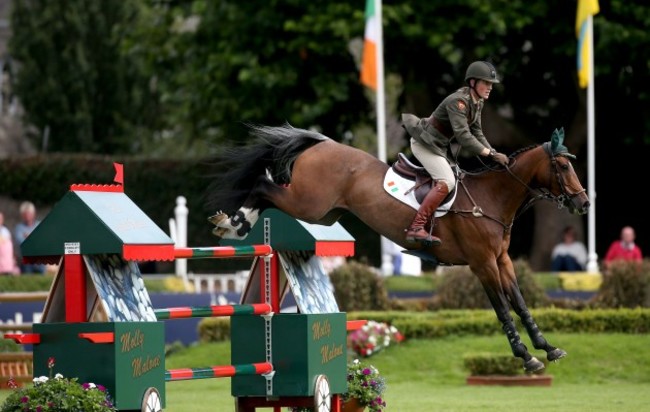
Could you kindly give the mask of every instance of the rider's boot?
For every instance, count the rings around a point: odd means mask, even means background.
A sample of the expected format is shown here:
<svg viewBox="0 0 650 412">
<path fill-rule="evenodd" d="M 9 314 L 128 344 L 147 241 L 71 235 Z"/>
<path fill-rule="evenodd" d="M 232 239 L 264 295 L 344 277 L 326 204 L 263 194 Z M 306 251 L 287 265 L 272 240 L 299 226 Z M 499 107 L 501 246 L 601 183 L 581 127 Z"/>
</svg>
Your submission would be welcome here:
<svg viewBox="0 0 650 412">
<path fill-rule="evenodd" d="M 445 181 L 438 181 L 435 187 L 431 189 L 422 202 L 416 215 L 410 226 L 406 231 L 406 241 L 417 241 L 430 242 L 435 245 L 441 244 L 441 240 L 437 237 L 430 235 L 425 229 L 427 223 L 430 219 L 432 215 L 448 194 L 448 187 Z"/>
</svg>

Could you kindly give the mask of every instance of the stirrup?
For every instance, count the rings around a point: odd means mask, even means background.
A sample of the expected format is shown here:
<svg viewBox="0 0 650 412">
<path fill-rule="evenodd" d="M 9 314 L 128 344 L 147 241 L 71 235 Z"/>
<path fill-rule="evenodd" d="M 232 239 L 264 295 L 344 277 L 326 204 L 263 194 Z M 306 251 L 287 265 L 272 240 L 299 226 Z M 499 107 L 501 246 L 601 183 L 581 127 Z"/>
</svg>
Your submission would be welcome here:
<svg viewBox="0 0 650 412">
<path fill-rule="evenodd" d="M 405 230 L 407 234 L 406 236 L 406 240 L 412 242 L 419 241 L 426 245 L 440 245 L 442 241 L 438 238 L 425 231 L 424 228 L 410 228 Z M 409 231 L 414 233 L 414 234 L 420 231 L 424 232 L 426 235 L 426 237 L 417 237 L 414 235 L 408 235 Z"/>
</svg>

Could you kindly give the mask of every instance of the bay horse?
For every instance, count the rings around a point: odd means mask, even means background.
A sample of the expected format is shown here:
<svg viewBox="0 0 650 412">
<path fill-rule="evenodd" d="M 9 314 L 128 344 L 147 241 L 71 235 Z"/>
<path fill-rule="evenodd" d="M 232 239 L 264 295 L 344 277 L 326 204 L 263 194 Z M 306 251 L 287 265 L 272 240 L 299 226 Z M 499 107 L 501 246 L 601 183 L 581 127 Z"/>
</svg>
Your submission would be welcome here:
<svg viewBox="0 0 650 412">
<path fill-rule="evenodd" d="M 513 223 L 519 212 L 538 198 L 553 201 L 561 208 L 566 207 L 571 213 L 586 214 L 591 203 L 572 166 L 570 158 L 574 158 L 562 143 L 564 134 L 556 130 L 550 142 L 521 149 L 510 155 L 509 167 L 487 165 L 481 172 L 461 174 L 453 204 L 446 214 L 437 218 L 432 233 L 442 239 L 442 244 L 437 246 L 406 242 L 405 230 L 414 217 L 417 209 L 396 199 L 384 189 L 383 183 L 390 166 L 364 151 L 337 142 L 319 133 L 286 125 L 276 127 L 249 125 L 254 140 L 239 147 L 227 147 L 211 159 L 211 163 L 222 170 L 214 173 L 206 195 L 208 204 L 219 211 L 208 219 L 214 225 L 213 234 L 222 239 L 244 239 L 264 209 L 274 207 L 297 219 L 314 224 L 331 225 L 347 212 L 352 213 L 376 232 L 405 248 L 422 256 L 428 255 L 447 265 L 467 265 L 480 281 L 502 326 L 514 356 L 522 359 L 524 370 L 529 373 L 543 369 L 545 364 L 531 355 L 520 337 L 510 312 L 510 306 L 520 318 L 535 349 L 544 350 L 550 362 L 566 356 L 565 351 L 552 345 L 543 337 L 522 296 L 508 251 Z"/>
</svg>

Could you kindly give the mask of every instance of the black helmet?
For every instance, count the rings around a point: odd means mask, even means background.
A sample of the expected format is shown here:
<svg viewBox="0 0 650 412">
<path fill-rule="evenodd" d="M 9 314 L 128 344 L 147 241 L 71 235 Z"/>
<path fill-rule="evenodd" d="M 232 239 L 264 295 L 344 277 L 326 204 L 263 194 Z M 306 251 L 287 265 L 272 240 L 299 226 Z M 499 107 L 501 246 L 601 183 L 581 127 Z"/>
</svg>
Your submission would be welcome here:
<svg viewBox="0 0 650 412">
<path fill-rule="evenodd" d="M 500 83 L 497 74 L 495 67 L 491 63 L 484 61 L 477 61 L 470 64 L 467 69 L 465 78 L 465 82 L 468 82 L 471 78 L 479 79 L 494 83 Z"/>
</svg>

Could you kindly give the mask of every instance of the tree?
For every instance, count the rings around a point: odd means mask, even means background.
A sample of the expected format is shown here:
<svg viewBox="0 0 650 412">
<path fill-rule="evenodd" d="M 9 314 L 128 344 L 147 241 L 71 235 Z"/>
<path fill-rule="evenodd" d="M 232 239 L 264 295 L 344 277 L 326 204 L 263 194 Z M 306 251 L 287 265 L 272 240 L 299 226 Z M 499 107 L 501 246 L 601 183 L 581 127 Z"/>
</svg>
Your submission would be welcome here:
<svg viewBox="0 0 650 412">
<path fill-rule="evenodd" d="M 82 0 L 14 0 L 11 18 L 13 34 L 9 42 L 9 51 L 20 66 L 13 87 L 25 110 L 25 121 L 37 128 L 37 135 L 31 136 L 36 142 L 49 129 L 48 151 L 116 153 L 128 151 L 131 139 L 124 133 L 124 124 L 136 121 L 130 109 L 129 85 L 130 81 L 124 68 L 128 66 L 120 51 L 121 28 L 128 25 L 134 14 L 133 1 L 128 0 L 116 2 L 90 2 Z"/>
</svg>

